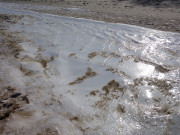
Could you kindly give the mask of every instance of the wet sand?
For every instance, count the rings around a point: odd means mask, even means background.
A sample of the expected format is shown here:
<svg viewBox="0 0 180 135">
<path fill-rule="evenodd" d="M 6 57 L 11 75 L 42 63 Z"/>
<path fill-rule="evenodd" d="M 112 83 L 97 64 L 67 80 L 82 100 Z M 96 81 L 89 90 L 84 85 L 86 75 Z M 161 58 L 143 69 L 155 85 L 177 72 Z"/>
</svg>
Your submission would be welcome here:
<svg viewBox="0 0 180 135">
<path fill-rule="evenodd" d="M 11 2 L 16 3 L 16 2 L 24 4 L 29 4 L 42 5 L 59 7 L 70 8 L 79 8 L 83 10 L 81 12 L 75 11 L 74 12 L 64 9 L 60 10 L 36 9 L 35 11 L 48 13 L 57 15 L 66 16 L 70 16 L 80 18 L 88 18 L 90 19 L 103 21 L 117 23 L 121 23 L 135 25 L 165 31 L 180 32 L 180 2 L 176 1 L 165 0 L 160 3 L 161 2 L 154 1 L 150 1 L 150 3 L 139 1 L 133 2 L 129 0 L 74 0 L 51 0 L 53 1 L 47 0 L 31 0 L 27 1 L 23 0 L 0 0 L 0 2 Z"/>
</svg>

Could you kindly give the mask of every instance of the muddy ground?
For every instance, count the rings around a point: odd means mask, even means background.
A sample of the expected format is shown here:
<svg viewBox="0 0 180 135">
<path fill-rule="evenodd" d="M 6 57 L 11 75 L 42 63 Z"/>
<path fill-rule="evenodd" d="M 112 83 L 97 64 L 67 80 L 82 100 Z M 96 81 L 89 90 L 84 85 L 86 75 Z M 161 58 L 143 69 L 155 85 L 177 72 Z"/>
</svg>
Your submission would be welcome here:
<svg viewBox="0 0 180 135">
<path fill-rule="evenodd" d="M 16 16 L 3 14 L 0 14 L 0 38 L 1 36 L 0 45 L 0 62 L 1 60 L 0 67 L 0 72 L 1 70 L 0 77 L 0 134 L 3 133 L 4 128 L 6 124 L 6 121 L 10 118 L 12 113 L 19 111 L 25 104 L 29 104 L 29 100 L 27 96 L 23 93 L 21 93 L 21 91 L 17 86 L 12 83 L 10 77 L 8 79 L 8 70 L 3 67 L 4 60 L 6 60 L 11 64 L 14 62 L 18 64 L 19 63 L 15 56 L 19 55 L 17 54 L 22 51 L 22 49 L 19 45 L 20 41 L 21 43 L 21 38 L 18 37 L 16 33 L 10 32 L 7 30 L 9 26 L 14 24 L 18 21 L 17 20 L 21 18 L 20 16 Z M 15 77 L 11 79 L 15 79 L 17 77 Z M 10 61 L 7 60 L 9 59 Z"/>
</svg>

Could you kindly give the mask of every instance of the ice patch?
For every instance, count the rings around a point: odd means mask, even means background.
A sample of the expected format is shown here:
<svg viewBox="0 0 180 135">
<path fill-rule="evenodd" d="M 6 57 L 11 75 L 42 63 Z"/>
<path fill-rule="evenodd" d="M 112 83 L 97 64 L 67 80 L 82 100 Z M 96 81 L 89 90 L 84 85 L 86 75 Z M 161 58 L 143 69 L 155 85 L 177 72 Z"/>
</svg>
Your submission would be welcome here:
<svg viewBox="0 0 180 135">
<path fill-rule="evenodd" d="M 27 37 L 31 42 L 22 42 L 23 52 L 19 54 L 18 59 L 22 65 L 22 72 L 32 71 L 31 76 L 23 75 L 15 71 L 12 76 L 18 76 L 15 81 L 25 84 L 26 89 L 23 89 L 28 96 L 31 103 L 24 108 L 25 114 L 17 112 L 13 114 L 11 120 L 9 121 L 5 130 L 5 134 L 14 132 L 20 134 L 46 134 L 50 133 L 66 135 L 78 135 L 82 134 L 87 135 L 115 135 L 122 134 L 126 135 L 141 134 L 148 134 L 146 135 L 157 134 L 162 135 L 166 133 L 178 134 L 180 121 L 179 112 L 180 114 L 179 105 L 180 97 L 178 93 L 180 88 L 179 84 L 180 76 L 180 59 L 179 55 L 180 49 L 180 34 L 176 33 L 165 32 L 127 25 L 108 23 L 83 19 L 79 19 L 49 15 L 34 12 L 9 9 L 0 5 L 0 13 L 20 15 L 25 15 L 18 23 L 10 27 L 9 31 L 15 32 L 19 32 L 19 36 Z"/>
</svg>

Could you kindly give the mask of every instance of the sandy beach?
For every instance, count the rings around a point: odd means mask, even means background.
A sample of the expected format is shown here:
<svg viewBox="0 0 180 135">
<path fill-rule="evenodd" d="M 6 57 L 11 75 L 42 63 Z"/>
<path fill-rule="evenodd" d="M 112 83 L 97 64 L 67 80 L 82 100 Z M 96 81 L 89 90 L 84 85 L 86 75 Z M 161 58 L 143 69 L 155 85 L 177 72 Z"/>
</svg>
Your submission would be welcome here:
<svg viewBox="0 0 180 135">
<path fill-rule="evenodd" d="M 68 11 L 67 9 L 55 10 L 51 10 L 45 9 L 43 10 L 35 9 L 35 11 L 48 13 L 57 15 L 66 16 L 70 16 L 80 18 L 88 18 L 90 19 L 103 21 L 117 23 L 121 23 L 135 25 L 165 31 L 180 32 L 180 3 L 177 1 L 166 0 L 158 2 L 152 0 L 148 2 L 143 2 L 143 0 L 136 1 L 134 0 L 79 0 L 52 0 L 54 1 L 46 0 L 31 0 L 27 1 L 21 0 L 15 1 L 17 0 L 0 0 L 0 2 L 12 2 L 16 3 L 42 5 L 51 6 L 65 8 L 79 8 L 83 10 L 82 12 Z"/>
</svg>

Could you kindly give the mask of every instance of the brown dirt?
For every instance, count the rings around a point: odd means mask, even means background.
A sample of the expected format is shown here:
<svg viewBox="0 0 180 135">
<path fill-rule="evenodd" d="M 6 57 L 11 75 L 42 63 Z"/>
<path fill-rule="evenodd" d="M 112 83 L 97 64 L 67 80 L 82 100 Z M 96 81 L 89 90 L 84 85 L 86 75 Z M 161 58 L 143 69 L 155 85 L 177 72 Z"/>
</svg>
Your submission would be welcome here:
<svg viewBox="0 0 180 135">
<path fill-rule="evenodd" d="M 29 104 L 30 102 L 27 95 L 26 95 L 19 90 L 16 86 L 10 85 L 9 80 L 7 80 L 3 78 L 0 77 L 0 134 L 3 134 L 6 123 L 6 120 L 10 119 L 11 114 L 17 112 L 23 108 L 25 104 Z M 9 58 L 15 63 L 18 65 L 18 60 L 16 59 L 16 55 L 17 55 L 23 50 L 19 44 L 22 40 L 23 39 L 19 38 L 17 33 L 7 31 L 8 27 L 9 26 L 15 24 L 18 20 L 22 18 L 22 16 L 8 15 L 4 14 L 0 14 L 0 36 L 2 39 L 0 42 L 0 59 L 4 59 L 4 58 L 8 59 Z M 0 69 L 1 71 L 1 66 Z"/>
<path fill-rule="evenodd" d="M 20 93 L 16 92 L 16 91 L 19 91 L 14 88 L 10 86 L 6 87 L 8 88 L 0 89 L 0 90 L 3 94 L 0 95 L 0 121 L 3 120 L 7 119 L 9 117 L 11 113 L 15 112 L 15 111 L 23 106 L 23 104 L 28 104 L 29 102 L 28 98 L 26 97 L 28 96 L 24 96 Z"/>
<path fill-rule="evenodd" d="M 118 82 L 115 80 L 111 80 L 111 81 L 107 83 L 108 84 L 104 86 L 103 85 L 102 90 L 91 91 L 89 94 L 91 95 L 89 96 L 98 96 L 101 98 L 93 105 L 91 106 L 96 107 L 103 109 L 103 110 L 108 108 L 109 104 L 110 101 L 115 99 L 119 99 L 122 95 L 123 96 L 125 88 L 121 87 L 119 82 Z"/>
<path fill-rule="evenodd" d="M 161 30 L 165 31 L 180 32 L 180 4 L 178 1 L 174 1 L 174 3 L 169 1 L 165 1 L 160 3 L 157 3 L 157 1 L 151 1 L 151 3 L 141 3 L 135 0 L 121 0 L 123 1 L 115 0 L 77 0 L 78 1 L 72 0 L 56 0 L 52 1 L 48 0 L 28 0 L 30 1 L 21 0 L 17 1 L 13 0 L 0 0 L 0 1 L 5 2 L 16 2 L 25 4 L 28 3 L 38 5 L 43 5 L 59 7 L 70 8 L 80 8 L 84 10 L 82 11 L 72 11 L 64 9 L 58 10 L 51 10 L 43 9 L 45 10 L 39 9 L 41 10 L 37 9 L 34 11 L 42 12 L 64 16 L 71 16 L 79 18 L 88 18 L 90 19 L 103 21 L 117 23 L 121 23 L 134 25 L 141 26 L 149 28 Z"/>
<path fill-rule="evenodd" d="M 68 55 L 70 56 L 68 57 L 72 57 L 78 54 L 76 53 L 72 53 Z"/>
<path fill-rule="evenodd" d="M 69 85 L 73 85 L 78 84 L 84 81 L 85 79 L 96 76 L 97 73 L 90 68 L 87 68 L 87 71 L 84 76 L 79 77 L 74 81 L 69 83 Z"/>
<path fill-rule="evenodd" d="M 120 104 L 117 106 L 117 111 L 121 114 L 125 113 L 126 111 L 124 106 Z"/>
<path fill-rule="evenodd" d="M 2 41 L 0 43 L 0 49 L 4 51 L 0 51 L 1 52 L 0 55 L 10 55 L 10 54 L 15 56 L 19 54 L 23 49 L 18 45 L 21 41 L 21 40 L 16 34 L 16 33 L 9 32 L 6 30 L 8 25 L 12 25 L 12 24 L 16 23 L 17 20 L 21 18 L 21 17 L 18 16 L 4 15 L 1 14 L 0 17 L 1 22 L 0 25 L 0 36 L 2 39 Z"/>
<path fill-rule="evenodd" d="M 89 53 L 88 56 L 89 59 L 92 59 L 98 55 L 98 53 L 96 52 L 91 52 L 93 53 Z"/>
<path fill-rule="evenodd" d="M 111 57 L 118 58 L 122 57 L 118 54 L 114 53 L 115 52 L 110 53 L 103 51 L 99 51 L 101 52 L 92 52 L 88 54 L 88 58 L 91 59 L 95 58 L 97 56 L 106 57 L 104 58 Z"/>
</svg>

